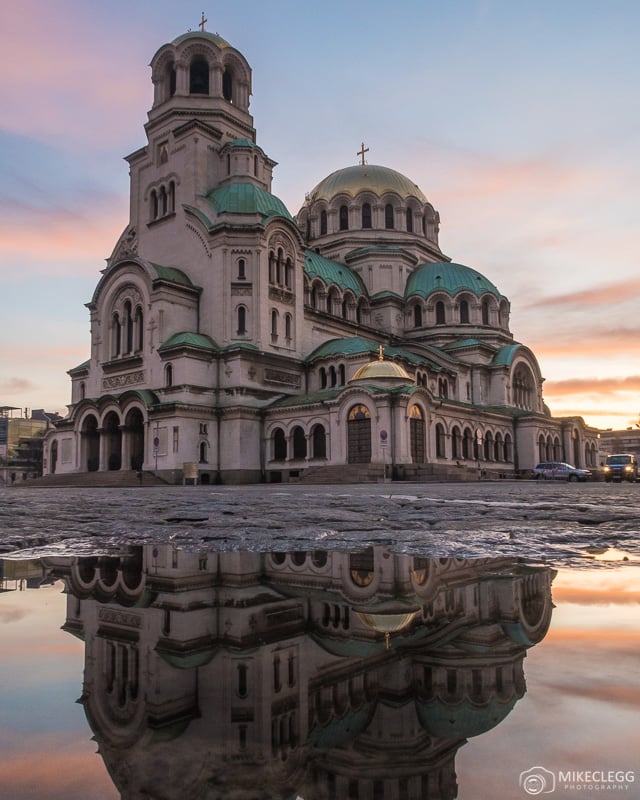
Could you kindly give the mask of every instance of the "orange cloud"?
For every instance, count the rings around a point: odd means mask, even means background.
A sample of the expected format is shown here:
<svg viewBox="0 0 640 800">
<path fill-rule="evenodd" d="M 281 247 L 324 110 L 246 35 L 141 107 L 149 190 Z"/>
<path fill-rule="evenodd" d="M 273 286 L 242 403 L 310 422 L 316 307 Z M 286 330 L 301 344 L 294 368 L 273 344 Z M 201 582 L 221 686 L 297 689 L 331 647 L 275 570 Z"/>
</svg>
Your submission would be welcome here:
<svg viewBox="0 0 640 800">
<path fill-rule="evenodd" d="M 624 302 L 640 297 L 640 279 L 621 281 L 580 291 L 554 296 L 543 297 L 528 304 L 525 308 L 533 308 L 564 305 L 596 305 Z"/>
<path fill-rule="evenodd" d="M 577 331 L 571 334 L 563 334 L 557 338 L 539 333 L 540 338 L 527 342 L 539 358 L 546 356 L 553 357 L 579 356 L 606 355 L 626 353 L 633 354 L 640 354 L 640 329 L 612 329 L 593 332 L 593 320 L 585 319 L 584 323 L 585 329 L 590 325 L 589 330 Z"/>
<path fill-rule="evenodd" d="M 564 603 L 573 603 L 583 605 L 617 605 L 640 604 L 640 590 L 621 591 L 615 588 L 607 589 L 585 589 L 578 587 L 568 587 L 554 587 L 553 592 L 554 601 L 560 601 Z"/>
<path fill-rule="evenodd" d="M 578 394 L 587 394 L 595 392 L 601 395 L 616 394 L 620 392 L 637 392 L 640 388 L 640 376 L 628 376 L 630 377 L 595 378 L 572 378 L 561 381 L 551 381 L 545 382 L 545 394 L 551 394 L 555 396 L 562 396 Z"/>
<path fill-rule="evenodd" d="M 101 209 L 96 209 L 90 198 L 81 198 L 89 212 L 84 213 L 55 209 L 23 209 L 22 215 L 0 218 L 0 255 L 5 263 L 33 261 L 33 271 L 46 270 L 47 274 L 51 274 L 53 264 L 57 264 L 58 274 L 86 274 L 94 263 L 96 272 L 104 266 L 103 259 L 109 256 L 127 220 L 126 198 L 115 198 L 111 208 L 106 213 Z M 82 263 L 72 264 L 73 259 Z"/>
</svg>

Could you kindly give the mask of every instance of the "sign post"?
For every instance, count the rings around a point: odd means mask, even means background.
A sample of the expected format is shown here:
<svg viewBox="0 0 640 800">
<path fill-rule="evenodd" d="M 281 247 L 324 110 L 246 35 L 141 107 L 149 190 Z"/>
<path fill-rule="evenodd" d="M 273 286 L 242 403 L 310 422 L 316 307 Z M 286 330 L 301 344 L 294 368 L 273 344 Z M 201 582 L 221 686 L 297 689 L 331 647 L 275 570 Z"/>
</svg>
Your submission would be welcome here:
<svg viewBox="0 0 640 800">
<path fill-rule="evenodd" d="M 386 450 L 388 446 L 388 432 L 384 429 L 380 431 L 380 446 L 382 450 L 383 454 L 383 478 L 386 482 L 387 478 Z"/>
</svg>

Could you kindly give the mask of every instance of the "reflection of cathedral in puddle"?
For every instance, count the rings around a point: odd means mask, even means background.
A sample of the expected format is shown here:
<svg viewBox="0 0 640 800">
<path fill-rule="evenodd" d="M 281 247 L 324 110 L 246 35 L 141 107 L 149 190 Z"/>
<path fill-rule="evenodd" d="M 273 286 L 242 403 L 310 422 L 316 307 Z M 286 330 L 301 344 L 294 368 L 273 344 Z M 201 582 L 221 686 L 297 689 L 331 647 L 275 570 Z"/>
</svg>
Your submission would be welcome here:
<svg viewBox="0 0 640 800">
<path fill-rule="evenodd" d="M 48 564 L 67 581 L 69 596 L 65 629 L 86 641 L 86 664 L 82 699 L 101 754 L 123 798 L 316 797 L 374 800 L 389 798 L 453 798 L 457 794 L 454 755 L 466 739 L 489 730 L 505 718 L 525 690 L 523 659 L 527 648 L 543 639 L 551 619 L 551 569 L 527 567 L 509 559 L 424 559 L 371 548 L 358 554 L 318 551 L 311 553 L 188 553 L 164 545 L 130 549 L 119 558 L 50 559 Z"/>
</svg>

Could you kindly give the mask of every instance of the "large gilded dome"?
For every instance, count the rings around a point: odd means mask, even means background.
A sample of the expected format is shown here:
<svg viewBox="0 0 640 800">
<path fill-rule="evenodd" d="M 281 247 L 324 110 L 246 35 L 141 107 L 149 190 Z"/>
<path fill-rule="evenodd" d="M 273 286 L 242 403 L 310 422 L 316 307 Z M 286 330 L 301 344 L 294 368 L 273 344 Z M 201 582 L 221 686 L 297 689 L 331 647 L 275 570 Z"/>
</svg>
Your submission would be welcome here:
<svg viewBox="0 0 640 800">
<path fill-rule="evenodd" d="M 335 171 L 321 181 L 308 195 L 308 200 L 312 202 L 323 199 L 328 201 L 337 195 L 344 194 L 355 197 L 362 192 L 368 191 L 381 198 L 385 193 L 395 193 L 403 199 L 413 197 L 423 203 L 427 202 L 426 198 L 418 186 L 405 176 L 395 170 L 381 166 L 365 164 L 348 167 Z"/>
</svg>

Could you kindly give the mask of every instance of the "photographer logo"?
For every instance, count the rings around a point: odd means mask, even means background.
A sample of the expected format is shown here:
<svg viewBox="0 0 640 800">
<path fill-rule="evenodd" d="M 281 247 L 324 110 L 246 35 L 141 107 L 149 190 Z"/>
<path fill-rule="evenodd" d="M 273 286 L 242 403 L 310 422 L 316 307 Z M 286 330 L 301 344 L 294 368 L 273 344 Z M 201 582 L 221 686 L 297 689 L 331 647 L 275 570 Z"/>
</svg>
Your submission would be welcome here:
<svg viewBox="0 0 640 800">
<path fill-rule="evenodd" d="M 520 773 L 519 784 L 529 795 L 534 796 L 554 792 L 555 790 L 556 781 L 554 773 L 541 766 L 536 766 Z"/>
</svg>

